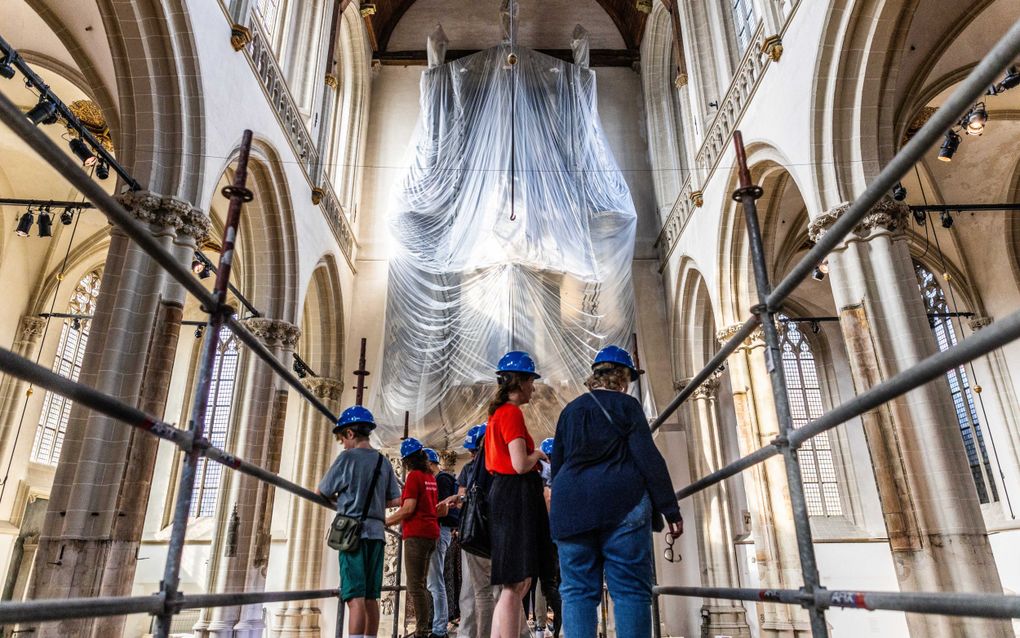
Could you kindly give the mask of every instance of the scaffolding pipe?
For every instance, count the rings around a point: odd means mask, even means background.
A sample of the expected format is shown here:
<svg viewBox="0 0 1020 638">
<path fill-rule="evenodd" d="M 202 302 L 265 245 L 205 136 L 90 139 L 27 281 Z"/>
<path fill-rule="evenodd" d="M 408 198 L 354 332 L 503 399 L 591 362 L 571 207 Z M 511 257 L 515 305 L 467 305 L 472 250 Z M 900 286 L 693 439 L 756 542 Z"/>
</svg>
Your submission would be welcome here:
<svg viewBox="0 0 1020 638">
<path fill-rule="evenodd" d="M 910 613 L 1006 619 L 1020 618 L 1020 596 L 995 595 L 948 592 L 885 592 L 818 589 L 812 596 L 801 590 L 765 590 L 757 589 L 662 586 L 654 588 L 659 595 L 670 595 L 755 602 L 768 602 L 809 607 L 900 611 Z"/>
<path fill-rule="evenodd" d="M 79 164 L 52 141 L 45 132 L 34 126 L 23 113 L 6 95 L 0 94 L 0 120 L 4 123 L 83 195 L 89 200 L 169 274 L 197 299 L 206 311 L 216 308 L 214 297 L 188 268 L 162 247 L 158 240 L 113 197 L 80 168 Z M 265 362 L 305 399 L 334 424 L 337 418 L 315 395 L 302 385 L 299 379 L 282 363 L 249 331 L 233 316 L 226 321 L 233 333 L 250 349 Z"/>
<path fill-rule="evenodd" d="M 994 46 L 943 104 L 939 107 L 928 121 L 873 179 L 864 191 L 841 217 L 820 237 L 815 245 L 774 289 L 768 299 L 768 309 L 773 312 L 780 310 L 784 302 L 827 256 L 893 187 L 960 118 L 987 90 L 1001 73 L 1020 55 L 1020 20 L 1018 20 Z"/>
<path fill-rule="evenodd" d="M 702 370 L 698 372 L 651 424 L 650 428 L 653 434 L 657 431 L 672 414 L 717 370 L 724 365 L 726 360 L 751 334 L 759 324 L 758 316 L 753 316 L 742 324 L 735 334 L 728 340 Z"/>
</svg>

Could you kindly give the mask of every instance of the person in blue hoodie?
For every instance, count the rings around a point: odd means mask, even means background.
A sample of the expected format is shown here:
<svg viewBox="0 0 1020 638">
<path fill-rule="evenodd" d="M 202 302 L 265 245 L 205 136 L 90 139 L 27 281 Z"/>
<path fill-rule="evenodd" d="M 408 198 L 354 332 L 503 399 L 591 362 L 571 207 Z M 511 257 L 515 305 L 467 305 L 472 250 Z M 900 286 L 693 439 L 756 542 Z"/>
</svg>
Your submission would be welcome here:
<svg viewBox="0 0 1020 638">
<path fill-rule="evenodd" d="M 611 345 L 597 353 L 587 385 L 590 391 L 568 404 L 559 416 L 551 458 L 552 487 L 550 525 L 558 549 L 561 575 L 560 587 L 563 609 L 563 631 L 566 638 L 596 638 L 597 613 L 604 575 L 614 607 L 618 635 L 630 638 L 651 638 L 652 566 L 652 530 L 661 531 L 667 521 L 672 538 L 682 535 L 683 523 L 665 461 L 653 442 L 647 419 L 638 400 L 626 392 L 641 373 L 626 350 Z"/>
</svg>

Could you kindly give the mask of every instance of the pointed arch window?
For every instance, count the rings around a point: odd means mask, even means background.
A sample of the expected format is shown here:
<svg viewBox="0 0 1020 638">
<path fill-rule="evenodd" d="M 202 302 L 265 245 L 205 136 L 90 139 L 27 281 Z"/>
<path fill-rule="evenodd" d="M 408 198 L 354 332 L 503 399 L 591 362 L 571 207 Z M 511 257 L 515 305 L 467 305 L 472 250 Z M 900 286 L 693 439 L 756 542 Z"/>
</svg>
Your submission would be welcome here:
<svg viewBox="0 0 1020 638">
<path fill-rule="evenodd" d="M 980 420 L 966 369 L 962 365 L 946 373 L 956 418 L 980 501 L 986 503 L 999 500 L 996 484 L 992 478 L 992 469 L 984 439 L 983 426 Z M 935 274 L 916 261 L 914 266 L 920 290 L 929 319 L 929 323 L 940 351 L 945 351 L 957 344 L 957 334 L 951 318 L 945 315 L 951 311 L 944 291 L 941 287 Z"/>
<path fill-rule="evenodd" d="M 255 13 L 264 27 L 266 34 L 272 39 L 275 33 L 277 24 L 279 19 L 280 7 L 284 0 L 257 0 L 255 4 Z"/>
<path fill-rule="evenodd" d="M 755 15 L 753 5 L 753 0 L 730 0 L 731 4 L 734 28 L 739 53 L 743 54 L 749 44 L 755 28 Z"/>
<path fill-rule="evenodd" d="M 791 321 L 783 321 L 781 335 L 782 358 L 794 427 L 799 428 L 820 417 L 824 412 L 822 400 L 822 390 L 814 353 L 798 323 Z M 821 433 L 805 442 L 798 451 L 804 489 L 809 516 L 843 516 L 843 510 L 832 445 L 828 433 Z M 789 318 L 781 314 L 776 317 L 782 321 Z"/>
<path fill-rule="evenodd" d="M 222 330 L 219 336 L 219 342 L 214 362 L 205 422 L 205 435 L 214 447 L 224 448 L 231 416 L 237 378 L 239 357 L 238 342 L 235 336 L 227 330 Z M 223 469 L 222 465 L 205 458 L 201 458 L 198 465 L 190 513 L 191 517 L 206 517 L 214 514 Z"/>
<path fill-rule="evenodd" d="M 81 371 L 82 362 L 89 334 L 90 318 L 94 314 L 101 283 L 101 269 L 96 269 L 86 274 L 76 285 L 68 304 L 68 314 L 81 316 L 86 318 L 71 318 L 64 320 L 53 368 L 60 375 L 73 381 L 77 381 Z M 48 391 L 44 398 L 42 412 L 34 440 L 31 456 L 33 462 L 56 466 L 59 458 L 72 404 L 71 400 Z"/>
</svg>

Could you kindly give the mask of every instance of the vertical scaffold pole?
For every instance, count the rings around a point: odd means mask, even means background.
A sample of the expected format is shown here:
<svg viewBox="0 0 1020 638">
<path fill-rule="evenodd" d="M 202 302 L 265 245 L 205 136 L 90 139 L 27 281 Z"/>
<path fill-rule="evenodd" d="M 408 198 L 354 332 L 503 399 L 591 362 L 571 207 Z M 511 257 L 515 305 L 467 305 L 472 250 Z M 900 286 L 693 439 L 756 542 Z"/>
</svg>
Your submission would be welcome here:
<svg viewBox="0 0 1020 638">
<path fill-rule="evenodd" d="M 365 378 L 371 374 L 366 367 L 366 361 L 367 339 L 361 337 L 359 363 L 359 368 L 352 373 L 359 378 L 355 387 L 356 393 L 355 405 L 363 405 L 365 385 Z"/>
<path fill-rule="evenodd" d="M 743 205 L 758 299 L 758 304 L 752 310 L 759 318 L 764 333 L 766 362 L 771 383 L 779 427 L 779 435 L 776 440 L 783 456 L 794 521 L 805 594 L 811 597 L 819 586 L 819 579 L 797 450 L 789 443 L 789 435 L 793 428 L 778 331 L 774 322 L 774 314 L 768 311 L 767 300 L 771 291 L 756 202 L 762 195 L 762 189 L 752 183 L 741 132 L 735 130 L 733 138 L 739 172 L 739 186 L 732 197 Z M 823 610 L 811 605 L 808 609 L 813 638 L 828 638 L 828 630 Z"/>
<path fill-rule="evenodd" d="M 394 608 L 392 638 L 398 638 L 401 632 L 399 630 L 400 606 L 402 590 L 401 584 L 402 574 L 403 540 L 402 532 L 398 540 L 396 560 Z M 409 438 L 409 412 L 405 411 L 404 420 L 403 435 L 402 440 Z M 403 468 L 401 471 L 401 478 L 405 477 Z"/>
<path fill-rule="evenodd" d="M 242 203 L 252 201 L 253 194 L 246 186 L 248 163 L 252 139 L 252 131 L 244 130 L 233 184 L 224 188 L 222 192 L 230 201 L 225 223 L 224 236 L 213 292 L 216 307 L 204 309 L 209 315 L 204 335 L 189 425 L 191 440 L 190 448 L 185 450 L 183 467 L 179 483 L 161 591 L 164 596 L 166 611 L 157 617 L 155 638 L 167 638 L 177 602 L 182 555 L 198 464 L 201 457 L 195 443 L 203 438 L 208 399 L 220 332 L 229 317 L 230 309 L 226 304 L 228 287 Z"/>
<path fill-rule="evenodd" d="M 652 634 L 653 638 L 661 638 L 662 634 L 661 619 L 660 598 L 653 588 L 651 613 L 652 617 Z M 637 368 L 641 370 L 641 364 L 639 350 L 638 336 L 636 332 L 632 334 L 632 352 L 634 361 Z M 653 587 L 658 586 L 657 577 L 657 567 L 655 555 L 654 532 L 652 534 L 652 550 L 653 554 L 651 563 L 652 571 L 652 581 Z M 636 381 L 639 401 L 643 401 L 643 388 L 640 375 Z"/>
</svg>

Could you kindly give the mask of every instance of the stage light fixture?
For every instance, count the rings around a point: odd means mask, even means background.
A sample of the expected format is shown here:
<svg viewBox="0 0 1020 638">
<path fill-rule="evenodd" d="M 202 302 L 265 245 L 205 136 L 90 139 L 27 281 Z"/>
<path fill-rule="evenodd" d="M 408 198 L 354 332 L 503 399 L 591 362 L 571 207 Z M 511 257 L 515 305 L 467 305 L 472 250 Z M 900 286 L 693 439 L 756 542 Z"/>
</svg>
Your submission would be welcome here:
<svg viewBox="0 0 1020 638">
<path fill-rule="evenodd" d="M 212 275 L 211 270 L 205 262 L 196 256 L 193 260 L 191 265 L 193 273 L 201 279 L 205 279 Z"/>
<path fill-rule="evenodd" d="M 12 79 L 16 73 L 15 70 L 11 64 L 10 57 L 6 55 L 0 62 L 0 76 L 6 79 Z"/>
<path fill-rule="evenodd" d="M 60 220 L 63 225 L 69 225 L 73 223 L 73 209 L 67 206 L 61 214 Z"/>
<path fill-rule="evenodd" d="M 39 226 L 39 237 L 52 237 L 52 217 L 48 208 L 44 208 L 39 210 L 38 228 Z"/>
<path fill-rule="evenodd" d="M 30 231 L 34 221 L 34 216 L 30 207 L 21 217 L 15 231 L 18 236 L 25 237 L 29 236 Z"/>
<path fill-rule="evenodd" d="M 810 329 L 813 334 L 819 334 L 821 330 L 820 322 L 816 320 L 810 322 Z"/>
<path fill-rule="evenodd" d="M 907 195 L 907 189 L 903 186 L 901 182 L 897 182 L 892 191 L 892 196 L 895 201 L 904 201 Z"/>
<path fill-rule="evenodd" d="M 1007 70 L 1005 77 L 1000 83 L 998 88 L 1000 92 L 1012 89 L 1020 85 L 1020 71 L 1017 66 L 1010 66 Z"/>
<path fill-rule="evenodd" d="M 926 211 L 922 210 L 911 210 L 911 213 L 916 224 L 920 226 L 925 226 L 927 221 Z"/>
<path fill-rule="evenodd" d="M 101 180 L 105 180 L 109 177 L 110 171 L 110 167 L 106 162 L 101 160 L 96 166 L 96 176 Z"/>
<path fill-rule="evenodd" d="M 84 166 L 93 166 L 97 161 L 96 157 L 89 148 L 87 144 L 79 138 L 75 138 L 70 141 L 70 148 L 73 154 L 81 160 Z"/>
<path fill-rule="evenodd" d="M 983 134 L 988 119 L 988 115 L 984 102 L 978 102 L 968 113 L 961 122 L 967 135 L 979 136 Z"/>
<path fill-rule="evenodd" d="M 830 273 L 829 272 L 829 263 L 827 259 L 825 259 L 818 265 L 818 269 L 821 273 L 826 274 Z"/>
<path fill-rule="evenodd" d="M 960 136 L 953 130 L 946 131 L 945 139 L 941 147 L 938 156 L 938 160 L 946 162 L 950 162 L 958 148 L 961 140 Z"/>
<path fill-rule="evenodd" d="M 57 120 L 57 108 L 55 104 L 44 97 L 39 100 L 38 104 L 31 109 L 26 114 L 27 118 L 36 125 L 43 124 L 54 124 Z"/>
<path fill-rule="evenodd" d="M 822 271 L 820 267 L 815 267 L 812 274 L 813 279 L 820 281 L 824 280 L 826 274 Z"/>
<path fill-rule="evenodd" d="M 948 229 L 953 226 L 954 220 L 949 211 L 940 211 L 941 224 L 943 228 Z"/>
</svg>

